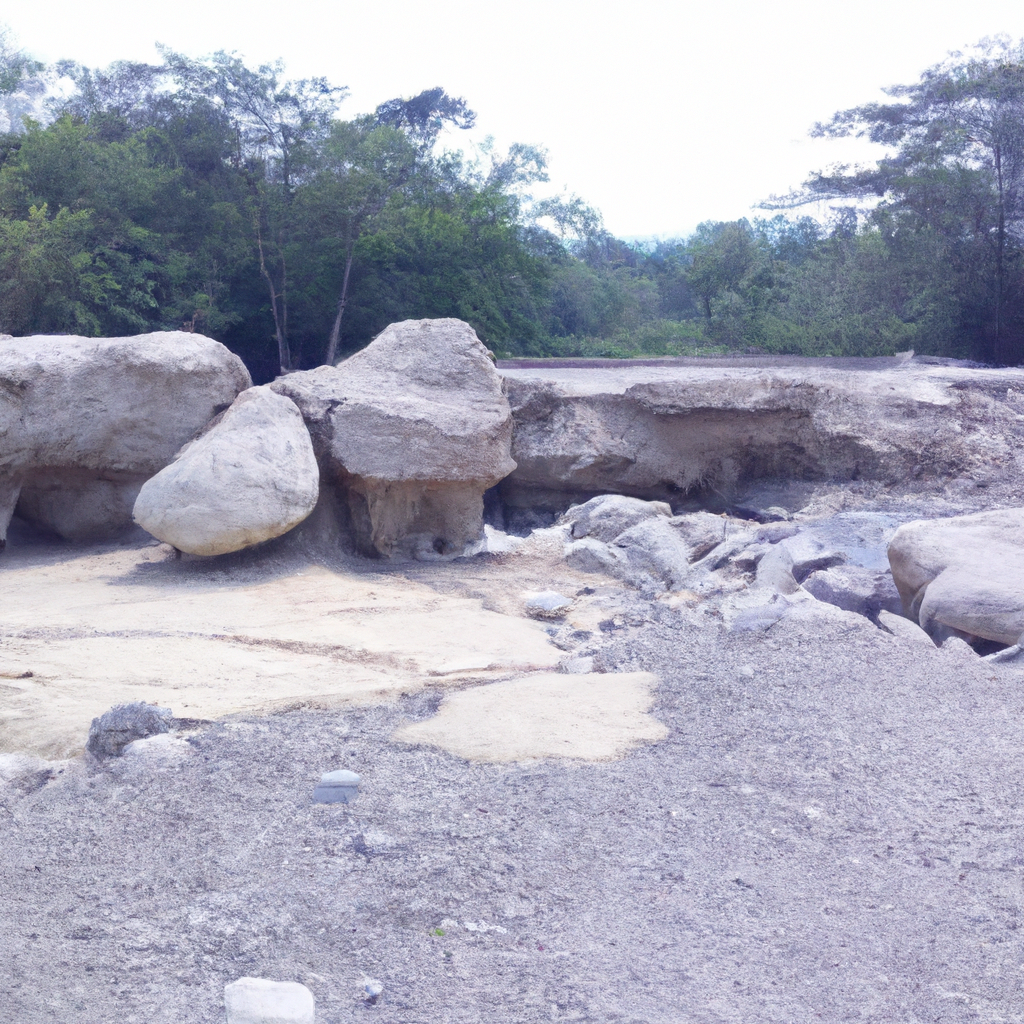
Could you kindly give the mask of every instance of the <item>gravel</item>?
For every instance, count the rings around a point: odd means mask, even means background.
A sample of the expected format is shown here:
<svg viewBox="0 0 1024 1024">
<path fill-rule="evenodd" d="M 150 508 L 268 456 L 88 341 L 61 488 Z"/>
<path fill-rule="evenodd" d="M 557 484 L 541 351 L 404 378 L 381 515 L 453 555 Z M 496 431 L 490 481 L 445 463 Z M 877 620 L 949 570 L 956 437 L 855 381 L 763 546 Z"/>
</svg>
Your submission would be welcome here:
<svg viewBox="0 0 1024 1024">
<path fill-rule="evenodd" d="M 692 628 L 681 614 L 651 611 L 657 620 L 611 633 L 598 659 L 605 668 L 655 671 L 663 680 L 654 714 L 670 728 L 669 738 L 613 763 L 472 764 L 430 748 L 388 742 L 395 727 L 433 714 L 438 696 L 425 692 L 388 706 L 353 712 L 297 711 L 212 725 L 190 734 L 188 754 L 169 762 L 134 758 L 71 762 L 0 787 L 0 1018 L 19 1024 L 82 1021 L 98 1024 L 222 1022 L 224 985 L 246 975 L 302 983 L 316 995 L 318 1024 L 577 1021 L 613 1024 L 830 1021 L 897 1022 L 1024 1021 L 1022 778 L 1024 774 L 1024 668 L 842 627 L 781 622 L 765 632 L 732 635 L 716 627 Z M 343 766 L 363 776 L 353 804 L 313 804 L 310 794 L 322 774 Z"/>
</svg>

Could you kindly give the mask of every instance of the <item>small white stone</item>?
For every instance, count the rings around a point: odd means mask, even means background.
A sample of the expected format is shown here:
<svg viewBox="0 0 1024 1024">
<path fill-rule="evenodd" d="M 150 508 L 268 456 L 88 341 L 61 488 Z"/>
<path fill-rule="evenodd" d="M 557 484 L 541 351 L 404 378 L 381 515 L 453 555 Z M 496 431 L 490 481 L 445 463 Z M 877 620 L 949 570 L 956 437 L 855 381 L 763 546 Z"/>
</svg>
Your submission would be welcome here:
<svg viewBox="0 0 1024 1024">
<path fill-rule="evenodd" d="M 225 986 L 225 1004 L 227 1024 L 315 1024 L 315 1006 L 313 994 L 303 985 L 291 982 L 278 982 L 255 978 L 242 978 Z"/>
<path fill-rule="evenodd" d="M 384 989 L 383 983 L 376 979 L 368 977 L 364 977 L 364 985 L 365 1001 L 371 1004 L 375 1004 L 379 1001 Z"/>
<path fill-rule="evenodd" d="M 588 674 L 594 671 L 594 656 L 578 656 L 563 659 L 559 664 L 560 671 L 567 674 Z"/>
<path fill-rule="evenodd" d="M 569 611 L 572 605 L 572 599 L 554 591 L 545 591 L 541 592 L 526 592 L 524 595 L 527 614 L 536 618 L 561 618 Z"/>
</svg>

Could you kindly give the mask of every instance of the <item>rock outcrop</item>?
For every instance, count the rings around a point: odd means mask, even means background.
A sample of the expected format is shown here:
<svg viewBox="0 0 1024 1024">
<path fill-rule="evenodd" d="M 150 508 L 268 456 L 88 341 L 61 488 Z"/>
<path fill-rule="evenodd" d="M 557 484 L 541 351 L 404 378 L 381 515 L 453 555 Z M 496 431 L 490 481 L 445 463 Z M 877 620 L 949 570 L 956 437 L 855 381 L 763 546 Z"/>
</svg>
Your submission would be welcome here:
<svg viewBox="0 0 1024 1024">
<path fill-rule="evenodd" d="M 982 638 L 1011 646 L 1024 636 L 1024 508 L 1012 508 L 951 518 L 916 521 L 899 527 L 887 548 L 892 573 L 907 615 L 939 641 L 952 634 L 968 638 Z"/>
<path fill-rule="evenodd" d="M 356 544 L 364 553 L 426 557 L 461 552 L 482 536 L 483 494 L 516 467 L 510 456 L 512 418 L 501 380 L 486 350 L 470 326 L 456 319 L 406 321 L 391 325 L 366 348 L 335 367 L 323 367 L 282 377 L 270 386 L 297 403 L 312 436 L 324 483 L 339 489 L 346 499 Z"/>
<path fill-rule="evenodd" d="M 315 507 L 319 493 L 319 473 L 310 438 L 298 409 L 291 400 L 263 386 L 247 389 L 201 436 L 178 451 L 173 462 L 144 483 L 134 506 L 134 520 L 151 534 L 183 551 L 204 556 L 228 553 L 284 534 L 306 518 Z"/>
<path fill-rule="evenodd" d="M 131 525 L 133 504 L 143 482 L 170 462 L 176 451 L 252 382 L 242 362 L 222 345 L 201 335 L 168 331 L 128 338 L 100 339 L 63 336 L 0 339 L 0 546 L 13 512 L 72 540 L 114 536 Z"/>
<path fill-rule="evenodd" d="M 1021 473 L 1019 452 L 1024 449 L 1024 370 L 984 370 L 926 364 L 845 360 L 836 369 L 817 361 L 792 360 L 793 365 L 743 366 L 734 363 L 670 366 L 604 366 L 593 368 L 503 368 L 515 425 L 511 454 L 518 467 L 500 486 L 505 506 L 563 511 L 570 503 L 608 492 L 676 502 L 685 495 L 727 500 L 753 481 L 771 479 L 848 481 L 862 479 L 919 486 L 955 479 L 970 489 Z"/>
</svg>

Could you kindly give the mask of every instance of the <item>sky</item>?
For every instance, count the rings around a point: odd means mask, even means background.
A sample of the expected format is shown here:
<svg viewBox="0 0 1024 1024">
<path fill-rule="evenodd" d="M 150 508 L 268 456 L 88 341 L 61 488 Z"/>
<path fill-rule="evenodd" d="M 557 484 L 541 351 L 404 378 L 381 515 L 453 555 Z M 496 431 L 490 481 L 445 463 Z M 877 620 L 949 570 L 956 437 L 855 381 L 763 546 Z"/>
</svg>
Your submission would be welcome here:
<svg viewBox="0 0 1024 1024">
<path fill-rule="evenodd" d="M 56 0 L 35 4 L 1 0 L 0 15 L 24 49 L 45 62 L 67 57 L 94 67 L 119 59 L 157 61 L 156 41 L 195 57 L 221 50 L 236 51 L 254 64 L 283 58 L 289 77 L 323 76 L 350 89 L 339 116 L 367 112 L 386 99 L 440 85 L 478 111 L 477 129 L 448 138 L 451 148 L 467 148 L 492 135 L 499 150 L 516 141 L 540 145 L 549 153 L 550 194 L 577 194 L 603 213 L 608 230 L 627 239 L 686 235 L 701 221 L 767 215 L 756 204 L 798 186 L 810 172 L 836 162 L 870 162 L 882 152 L 865 142 L 809 139 L 808 129 L 838 110 L 885 98 L 881 87 L 915 81 L 924 69 L 989 35 L 1024 39 L 1024 4 L 992 0 L 950 3 L 943 0 L 774 0 L 770 2 L 615 0 L 430 0 L 290 0 L 286 5 L 220 0 Z"/>
</svg>

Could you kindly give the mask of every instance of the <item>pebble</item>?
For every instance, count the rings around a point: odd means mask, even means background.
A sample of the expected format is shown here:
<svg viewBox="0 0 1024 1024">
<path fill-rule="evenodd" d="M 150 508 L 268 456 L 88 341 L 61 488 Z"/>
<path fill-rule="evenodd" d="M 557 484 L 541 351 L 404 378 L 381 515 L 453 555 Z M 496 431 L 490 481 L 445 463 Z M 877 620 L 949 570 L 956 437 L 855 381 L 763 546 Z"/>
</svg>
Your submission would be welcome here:
<svg viewBox="0 0 1024 1024">
<path fill-rule="evenodd" d="M 323 774 L 313 793 L 313 802 L 324 803 L 351 803 L 358 797 L 358 788 L 361 778 L 357 773 L 342 769 Z"/>
<path fill-rule="evenodd" d="M 376 1005 L 382 996 L 384 988 L 383 984 L 377 979 L 366 977 L 364 980 L 365 1001 L 372 1005 Z"/>
<path fill-rule="evenodd" d="M 225 986 L 224 995 L 227 1024 L 315 1024 L 315 1002 L 312 992 L 302 984 L 291 982 L 278 982 L 257 978 L 244 977 Z"/>
<path fill-rule="evenodd" d="M 542 592 L 528 592 L 524 595 L 526 612 L 530 616 L 536 618 L 561 618 L 565 616 L 572 606 L 572 599 L 554 591 L 544 591 Z"/>
</svg>

